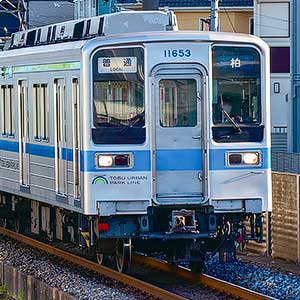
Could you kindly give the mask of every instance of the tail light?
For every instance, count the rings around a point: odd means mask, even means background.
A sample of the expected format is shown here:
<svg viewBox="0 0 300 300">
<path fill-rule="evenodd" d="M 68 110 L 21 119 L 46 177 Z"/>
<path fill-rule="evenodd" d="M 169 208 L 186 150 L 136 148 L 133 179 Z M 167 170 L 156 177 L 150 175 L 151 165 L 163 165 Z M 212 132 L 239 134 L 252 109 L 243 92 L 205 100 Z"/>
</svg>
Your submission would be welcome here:
<svg viewBox="0 0 300 300">
<path fill-rule="evenodd" d="M 116 155 L 114 161 L 115 165 L 125 166 L 129 166 L 129 157 L 125 155 L 118 155 L 117 157 Z"/>
<path fill-rule="evenodd" d="M 98 223 L 98 229 L 100 232 L 104 232 L 109 230 L 109 224 L 105 222 L 100 222 L 102 223 Z"/>
</svg>

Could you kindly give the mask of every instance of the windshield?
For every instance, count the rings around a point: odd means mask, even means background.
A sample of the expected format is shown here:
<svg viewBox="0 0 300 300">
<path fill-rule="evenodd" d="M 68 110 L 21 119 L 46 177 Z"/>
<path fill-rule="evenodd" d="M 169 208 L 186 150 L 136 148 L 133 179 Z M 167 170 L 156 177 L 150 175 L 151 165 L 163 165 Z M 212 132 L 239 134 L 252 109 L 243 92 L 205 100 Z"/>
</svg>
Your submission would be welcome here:
<svg viewBox="0 0 300 300">
<path fill-rule="evenodd" d="M 139 144 L 145 142 L 145 116 L 144 93 L 144 69 L 143 48 L 121 48 L 123 49 L 103 50 L 98 51 L 93 59 L 93 122 L 92 137 L 95 144 Z"/>
<path fill-rule="evenodd" d="M 252 48 L 246 47 L 228 47 L 222 46 L 213 48 L 213 125 L 213 137 L 216 142 L 245 142 L 243 141 L 256 142 L 261 141 L 263 137 L 263 126 L 261 126 L 261 84 L 260 57 L 258 51 Z"/>
</svg>

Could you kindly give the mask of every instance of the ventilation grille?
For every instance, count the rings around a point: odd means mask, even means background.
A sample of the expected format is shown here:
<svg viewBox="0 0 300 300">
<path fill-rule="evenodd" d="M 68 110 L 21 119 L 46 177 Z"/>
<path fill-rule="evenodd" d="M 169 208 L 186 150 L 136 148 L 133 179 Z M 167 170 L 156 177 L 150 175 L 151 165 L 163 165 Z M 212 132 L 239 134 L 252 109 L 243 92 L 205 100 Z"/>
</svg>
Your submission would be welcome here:
<svg viewBox="0 0 300 300">
<path fill-rule="evenodd" d="M 89 39 L 98 36 L 105 36 L 130 33 L 155 31 L 178 30 L 176 22 L 176 18 L 173 12 L 165 12 L 152 11 L 148 12 L 122 12 L 101 16 L 55 24 L 12 34 L 12 38 L 8 41 L 5 49 L 10 50 L 18 48 L 37 46 L 76 40 Z"/>
</svg>

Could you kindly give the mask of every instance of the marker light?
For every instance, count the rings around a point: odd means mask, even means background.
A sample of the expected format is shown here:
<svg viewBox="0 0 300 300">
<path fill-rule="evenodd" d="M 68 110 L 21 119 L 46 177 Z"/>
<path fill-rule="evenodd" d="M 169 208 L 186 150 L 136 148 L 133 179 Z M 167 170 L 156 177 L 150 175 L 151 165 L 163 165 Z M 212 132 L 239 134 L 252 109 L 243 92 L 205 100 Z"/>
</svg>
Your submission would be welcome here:
<svg viewBox="0 0 300 300">
<path fill-rule="evenodd" d="M 243 156 L 243 160 L 244 164 L 251 165 L 258 165 L 259 163 L 259 154 L 256 152 L 248 152 L 250 153 L 245 153 Z"/>
<path fill-rule="evenodd" d="M 230 154 L 229 157 L 229 164 L 232 165 L 240 165 L 242 162 L 242 154 L 238 153 L 233 153 L 235 154 Z"/>
<path fill-rule="evenodd" d="M 111 167 L 113 164 L 113 158 L 112 156 L 104 155 L 99 155 L 98 158 L 98 166 L 101 167 Z"/>
</svg>

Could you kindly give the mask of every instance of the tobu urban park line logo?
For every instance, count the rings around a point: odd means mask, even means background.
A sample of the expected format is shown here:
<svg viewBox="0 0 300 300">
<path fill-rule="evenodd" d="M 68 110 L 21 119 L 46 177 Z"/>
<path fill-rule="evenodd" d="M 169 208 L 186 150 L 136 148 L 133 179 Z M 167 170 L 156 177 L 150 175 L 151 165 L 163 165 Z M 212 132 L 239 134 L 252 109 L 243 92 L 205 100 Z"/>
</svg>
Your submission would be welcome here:
<svg viewBox="0 0 300 300">
<path fill-rule="evenodd" d="M 109 182 L 105 176 L 98 176 L 94 178 L 92 182 L 92 184 L 109 184 Z"/>
<path fill-rule="evenodd" d="M 104 175 L 100 175 L 102 176 L 97 176 L 93 178 L 92 183 L 94 185 L 99 185 L 97 184 L 106 185 L 136 185 L 145 184 L 148 180 L 148 179 L 147 175 L 110 175 L 108 176 Z"/>
</svg>

